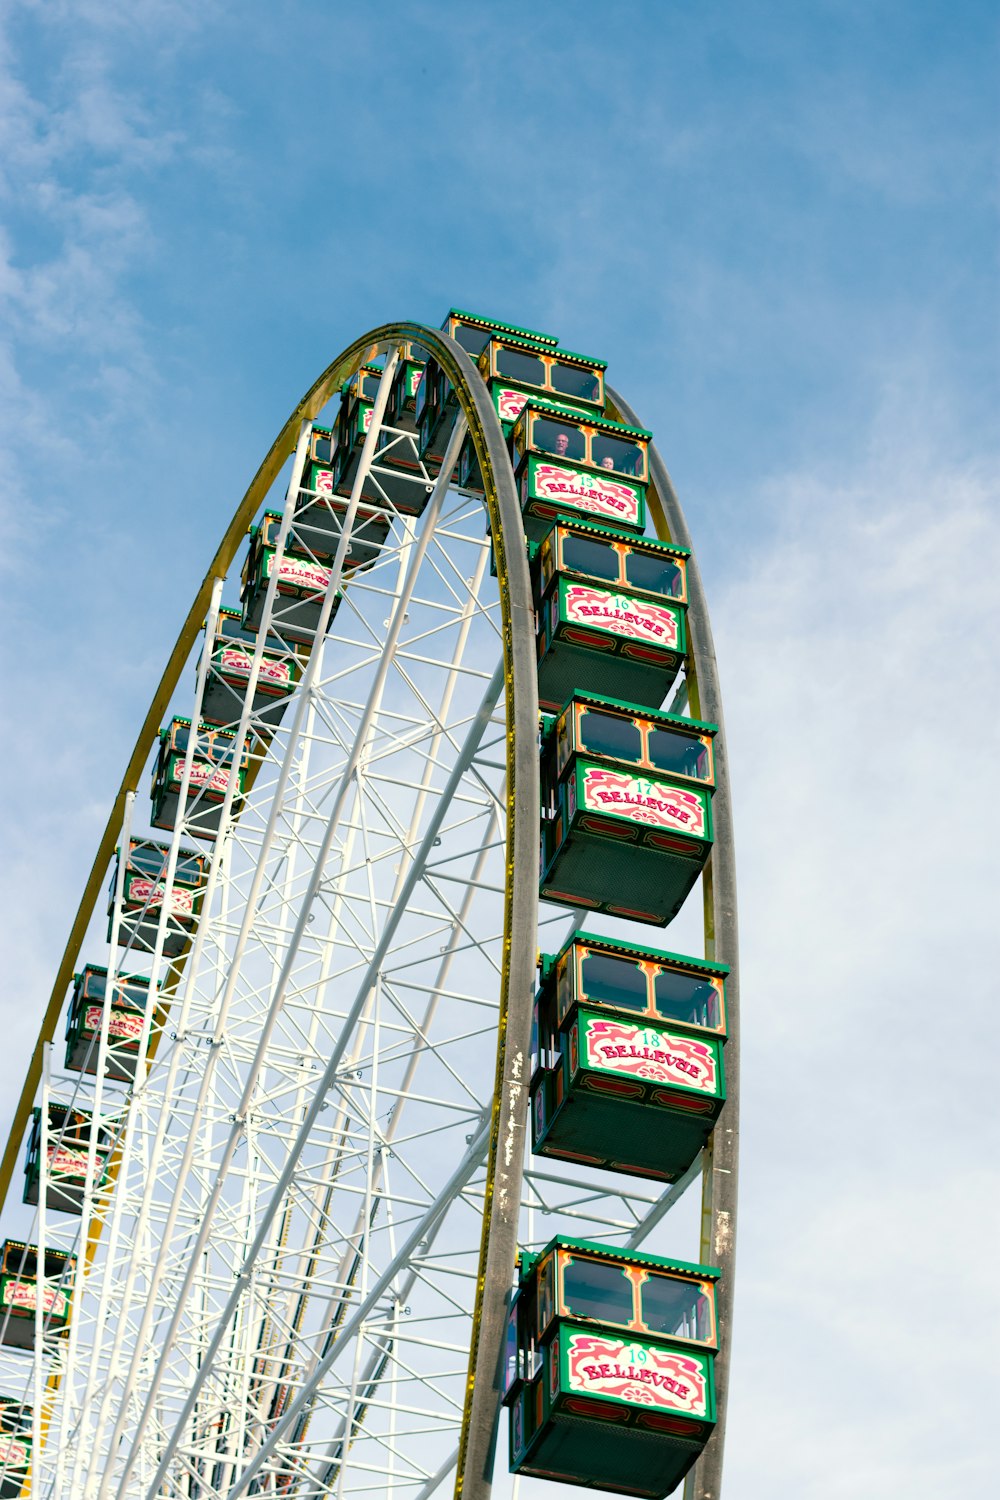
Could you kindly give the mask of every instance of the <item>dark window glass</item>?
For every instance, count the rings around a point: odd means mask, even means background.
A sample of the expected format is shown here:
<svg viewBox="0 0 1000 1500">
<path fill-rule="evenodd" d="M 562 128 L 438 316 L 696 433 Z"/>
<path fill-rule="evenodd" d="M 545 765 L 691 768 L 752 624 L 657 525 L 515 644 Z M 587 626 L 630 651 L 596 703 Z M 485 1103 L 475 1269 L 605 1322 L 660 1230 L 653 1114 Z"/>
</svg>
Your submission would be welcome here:
<svg viewBox="0 0 1000 1500">
<path fill-rule="evenodd" d="M 86 999 L 103 999 L 106 992 L 107 975 L 91 971 L 84 974 L 83 993 Z"/>
<path fill-rule="evenodd" d="M 535 447 L 558 458 L 563 458 L 573 461 L 582 461 L 585 454 L 585 439 L 583 433 L 571 426 L 551 419 L 536 417 L 532 423 L 532 440 Z"/>
<path fill-rule="evenodd" d="M 361 393 L 364 399 L 374 399 L 377 394 L 380 382 L 380 376 L 372 374 L 367 374 L 362 376 L 361 385 Z"/>
<path fill-rule="evenodd" d="M 644 477 L 644 462 L 641 450 L 632 442 L 601 433 L 595 433 L 592 443 L 592 462 L 597 465 L 631 477 Z"/>
<path fill-rule="evenodd" d="M 573 398 L 590 401 L 601 401 L 600 378 L 592 371 L 556 361 L 551 368 L 551 387 L 554 391 Z"/>
<path fill-rule="evenodd" d="M 537 999 L 533 1008 L 531 1035 L 529 1053 L 530 1060 L 529 1071 L 532 1076 L 538 1067 L 540 1051 L 539 1012 Z"/>
<path fill-rule="evenodd" d="M 231 759 L 232 741 L 222 736 L 212 737 L 202 732 L 195 737 L 195 756 L 203 760 L 219 761 Z M 173 730 L 172 747 L 175 752 L 181 755 L 186 754 L 190 738 L 190 729 L 186 726 L 178 726 Z"/>
<path fill-rule="evenodd" d="M 579 723 L 579 742 L 581 748 L 594 753 L 632 761 L 642 759 L 641 732 L 632 720 L 622 716 L 589 711 L 581 715 Z"/>
<path fill-rule="evenodd" d="M 415 397 L 415 417 L 418 423 L 425 408 L 431 399 L 431 395 L 435 384 L 435 366 L 431 365 L 425 369 L 424 374 L 417 387 Z"/>
<path fill-rule="evenodd" d="M 258 633 L 248 628 L 244 628 L 239 620 L 234 620 L 227 617 L 220 621 L 216 639 L 218 641 L 249 643 L 252 647 L 256 645 Z M 283 658 L 290 654 L 276 636 L 268 636 L 265 643 L 267 650 Z"/>
<path fill-rule="evenodd" d="M 5 1267 L 8 1272 L 24 1278 L 37 1278 L 38 1271 L 37 1252 L 31 1248 L 26 1249 L 19 1245 L 13 1245 L 8 1248 Z"/>
<path fill-rule="evenodd" d="M 270 515 L 266 515 L 261 521 L 259 529 L 259 541 L 262 546 L 276 546 L 282 517 Z"/>
<path fill-rule="evenodd" d="M 69 1256 L 56 1251 L 46 1251 L 44 1259 L 44 1271 L 46 1278 L 53 1277 L 62 1277 L 69 1264 Z"/>
<path fill-rule="evenodd" d="M 518 1374 L 518 1317 L 519 1309 L 516 1303 L 510 1310 L 508 1316 L 505 1346 L 505 1366 L 504 1393 L 510 1390 Z"/>
<path fill-rule="evenodd" d="M 128 865 L 130 869 L 144 873 L 152 877 L 162 876 L 167 858 L 164 852 L 154 847 L 146 846 L 141 846 L 131 851 L 128 858 Z"/>
<path fill-rule="evenodd" d="M 538 1294 L 538 1318 L 537 1327 L 539 1338 L 547 1330 L 555 1311 L 554 1281 L 555 1267 L 555 1256 L 549 1255 L 537 1280 Z"/>
<path fill-rule="evenodd" d="M 618 553 L 611 544 L 568 534 L 562 538 L 562 568 L 611 581 L 618 581 L 620 560 Z"/>
<path fill-rule="evenodd" d="M 496 359 L 497 374 L 509 379 L 543 388 L 545 384 L 545 368 L 542 359 L 518 350 L 502 347 L 497 350 Z"/>
<path fill-rule="evenodd" d="M 113 1001 L 113 1005 L 140 1010 L 145 1010 L 148 987 L 140 987 L 133 984 L 123 984 L 119 986 L 116 982 Z"/>
<path fill-rule="evenodd" d="M 30 1432 L 32 1428 L 32 1418 L 31 1407 L 11 1402 L 0 1407 L 0 1431 L 19 1433 L 24 1432 Z"/>
<path fill-rule="evenodd" d="M 582 962 L 582 998 L 624 1009 L 645 1011 L 647 1004 L 647 977 L 636 961 L 598 953 L 588 953 Z"/>
<path fill-rule="evenodd" d="M 642 1320 L 650 1332 L 706 1341 L 712 1336 L 709 1299 L 697 1284 L 673 1280 L 665 1276 L 653 1275 L 641 1287 Z"/>
<path fill-rule="evenodd" d="M 217 634 L 217 641 L 233 642 L 237 641 L 242 642 L 255 641 L 255 634 L 242 626 L 241 621 L 226 618 L 220 619 Z"/>
<path fill-rule="evenodd" d="M 175 880 L 184 883 L 198 883 L 202 877 L 203 867 L 202 857 L 195 855 L 184 857 L 179 854 L 175 872 Z"/>
<path fill-rule="evenodd" d="M 706 779 L 708 772 L 708 752 L 704 745 L 678 732 L 666 729 L 649 729 L 649 758 L 653 765 L 661 770 L 681 775 Z"/>
<path fill-rule="evenodd" d="M 575 1257 L 571 1257 L 563 1268 L 563 1293 L 566 1311 L 572 1315 L 627 1325 L 632 1321 L 633 1311 L 632 1286 L 622 1266 Z"/>
<path fill-rule="evenodd" d="M 491 335 L 489 330 L 476 328 L 460 323 L 453 332 L 452 337 L 474 358 L 478 357 Z"/>
<path fill-rule="evenodd" d="M 716 1028 L 720 1022 L 718 993 L 714 985 L 700 978 L 668 970 L 663 970 L 655 976 L 654 986 L 655 1008 L 663 1019 Z"/>
<path fill-rule="evenodd" d="M 329 462 L 332 456 L 333 444 L 332 436 L 324 436 L 326 437 L 315 436 L 313 444 L 313 457 L 320 462 Z"/>
<path fill-rule="evenodd" d="M 681 597 L 683 592 L 682 572 L 677 564 L 669 559 L 651 554 L 630 551 L 626 553 L 625 566 L 626 579 L 636 587 L 668 597 Z"/>
</svg>

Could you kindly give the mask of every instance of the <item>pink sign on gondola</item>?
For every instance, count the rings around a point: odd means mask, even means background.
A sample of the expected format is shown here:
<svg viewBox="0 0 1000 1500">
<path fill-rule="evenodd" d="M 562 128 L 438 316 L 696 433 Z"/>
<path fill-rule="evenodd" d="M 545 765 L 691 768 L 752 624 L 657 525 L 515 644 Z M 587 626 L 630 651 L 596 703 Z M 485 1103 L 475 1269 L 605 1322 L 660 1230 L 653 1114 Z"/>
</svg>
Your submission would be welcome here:
<svg viewBox="0 0 1000 1500">
<path fill-rule="evenodd" d="M 630 1023 L 587 1017 L 585 1034 L 586 1065 L 666 1084 L 679 1084 L 713 1094 L 717 1092 L 717 1069 L 715 1056 L 711 1047 L 692 1038 Z"/>
<path fill-rule="evenodd" d="M 533 470 L 535 494 L 539 498 L 565 501 L 580 510 L 610 517 L 636 525 L 639 518 L 639 496 L 637 491 L 630 485 L 552 464 L 537 463 Z"/>
<path fill-rule="evenodd" d="M 504 421 L 512 421 L 516 419 L 530 398 L 527 394 L 516 390 L 502 388 L 497 393 L 497 408 L 500 419 Z"/>
<path fill-rule="evenodd" d="M 677 646 L 678 630 L 676 615 L 668 608 L 649 604 L 624 594 L 573 584 L 567 587 L 565 595 L 566 618 L 571 621 L 608 631 L 613 634 L 669 647 Z"/>
<path fill-rule="evenodd" d="M 123 1011 L 112 1008 L 108 1028 L 109 1037 L 126 1040 L 138 1040 L 141 1035 L 144 1019 L 141 1014 Z M 102 1006 L 91 1006 L 86 1009 L 84 1016 L 84 1029 L 95 1031 L 100 1029 L 103 1011 Z"/>
<path fill-rule="evenodd" d="M 192 761 L 188 787 L 196 789 L 208 789 L 224 796 L 229 783 L 229 770 L 222 768 L 214 767 L 210 762 Z M 179 784 L 182 775 L 183 763 L 179 756 L 173 780 Z"/>
<path fill-rule="evenodd" d="M 47 1157 L 49 1173 L 84 1177 L 86 1173 L 87 1161 L 87 1152 L 75 1152 L 61 1146 L 51 1146 L 48 1150 Z M 99 1154 L 96 1159 L 99 1168 L 101 1164 L 101 1157 Z"/>
<path fill-rule="evenodd" d="M 220 669 L 242 677 L 249 677 L 252 665 L 252 659 L 248 652 L 240 648 L 224 648 L 219 659 Z M 278 684 L 287 685 L 290 679 L 290 668 L 288 662 L 274 661 L 264 657 L 260 663 L 258 679 Z"/>
<path fill-rule="evenodd" d="M 12 1470 L 26 1466 L 29 1453 L 29 1449 L 26 1443 L 13 1437 L 0 1436 L 0 1465 Z"/>
<path fill-rule="evenodd" d="M 331 495 L 333 494 L 333 475 L 331 470 L 326 469 L 322 469 L 314 472 L 314 488 L 317 493 Z"/>
<path fill-rule="evenodd" d="M 3 1298 L 4 1303 L 13 1307 L 20 1307 L 34 1310 L 38 1301 L 38 1288 L 35 1282 L 7 1282 L 4 1287 Z M 46 1313 L 55 1311 L 57 1316 L 62 1316 L 67 1308 L 67 1295 L 51 1287 L 45 1287 L 41 1305 Z"/>
<path fill-rule="evenodd" d="M 279 584 L 309 590 L 313 592 L 325 592 L 331 576 L 331 570 L 318 564 L 285 556 L 281 560 L 278 570 Z M 269 576 L 275 555 L 271 554 L 268 559 L 265 576 Z"/>
<path fill-rule="evenodd" d="M 583 792 L 583 806 L 590 810 L 609 813 L 642 823 L 684 832 L 701 838 L 705 833 L 705 809 L 700 795 L 639 776 L 616 772 L 589 765 L 584 771 Z"/>
<path fill-rule="evenodd" d="M 163 885 L 155 883 L 147 878 L 140 877 L 132 880 L 128 893 L 128 898 L 131 904 L 144 904 L 154 907 L 161 905 L 163 900 Z M 170 910 L 172 915 L 183 918 L 193 914 L 193 893 L 175 888 L 171 894 Z"/>
<path fill-rule="evenodd" d="M 573 1333 L 568 1336 L 566 1352 L 569 1388 L 576 1391 L 613 1397 L 635 1404 L 682 1412 L 699 1417 L 707 1416 L 707 1385 L 704 1359 L 612 1337 Z"/>
</svg>

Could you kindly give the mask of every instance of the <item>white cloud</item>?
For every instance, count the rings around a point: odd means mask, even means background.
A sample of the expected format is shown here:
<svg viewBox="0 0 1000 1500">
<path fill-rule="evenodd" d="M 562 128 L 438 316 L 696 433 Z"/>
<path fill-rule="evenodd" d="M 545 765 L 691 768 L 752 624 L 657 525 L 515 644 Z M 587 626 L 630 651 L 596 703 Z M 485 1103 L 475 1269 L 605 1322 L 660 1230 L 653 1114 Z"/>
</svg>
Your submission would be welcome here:
<svg viewBox="0 0 1000 1500">
<path fill-rule="evenodd" d="M 920 401 L 920 381 L 903 372 L 875 417 L 858 464 L 783 476 L 746 503 L 773 523 L 745 552 L 741 578 L 716 590 L 715 623 L 733 765 L 740 869 L 745 1090 L 743 1196 L 729 1483 L 739 1495 L 829 1500 L 872 1494 L 982 1493 L 987 1479 L 974 1414 L 992 1347 L 982 1332 L 997 1304 L 989 1268 L 1000 1226 L 993 1108 L 997 1026 L 988 977 L 995 919 L 996 723 L 1000 548 L 997 476 L 984 465 L 950 458 L 938 411 Z"/>
<path fill-rule="evenodd" d="M 6 519 L 1 550 L 7 562 L 28 533 L 43 539 L 53 523 L 51 500 L 73 472 L 76 501 L 85 491 L 81 473 L 92 457 L 138 441 L 159 392 L 162 355 L 154 347 L 140 279 L 162 265 L 163 246 L 156 227 L 158 174 L 196 151 L 201 170 L 215 171 L 225 152 L 207 153 L 190 117 L 178 126 L 175 91 L 159 86 L 176 49 L 209 19 L 205 8 L 169 0 L 135 6 L 24 3 L 8 8 L 0 35 L 0 199 L 8 226 L 0 239 L 0 453 L 0 510 Z M 36 477 L 43 452 L 49 473 L 63 476 L 41 508 Z M 221 95 L 214 90 L 208 104 L 212 118 L 222 118 Z"/>
</svg>

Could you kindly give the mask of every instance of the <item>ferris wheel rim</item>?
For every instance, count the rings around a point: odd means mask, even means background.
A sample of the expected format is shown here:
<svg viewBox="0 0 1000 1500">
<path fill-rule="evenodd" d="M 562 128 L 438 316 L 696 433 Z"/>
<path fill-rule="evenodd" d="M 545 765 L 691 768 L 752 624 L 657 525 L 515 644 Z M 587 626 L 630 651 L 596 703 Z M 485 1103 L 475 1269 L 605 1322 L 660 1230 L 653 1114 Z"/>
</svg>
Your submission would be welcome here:
<svg viewBox="0 0 1000 1500">
<path fill-rule="evenodd" d="M 693 712 L 719 726 L 714 740 L 716 779 L 713 809 L 716 836 L 712 855 L 702 881 L 706 939 L 712 943 L 712 957 L 728 965 L 727 994 L 728 1039 L 726 1052 L 727 1106 L 712 1136 L 702 1172 L 702 1258 L 722 1269 L 718 1298 L 718 1350 L 715 1361 L 717 1422 L 714 1434 L 685 1483 L 684 1500 L 717 1500 L 721 1487 L 732 1346 L 732 1311 L 739 1174 L 740 1031 L 739 942 L 732 799 L 721 687 L 706 595 L 687 521 L 667 466 L 655 442 L 649 442 L 650 473 L 649 506 L 658 534 L 689 549 L 688 576 L 692 674 L 697 697 L 692 703 Z M 606 386 L 608 400 L 625 422 L 641 426 L 634 408 L 616 389 Z"/>
<path fill-rule="evenodd" d="M 520 865 L 515 857 L 512 866 L 534 874 L 536 866 L 537 766 L 534 737 L 538 717 L 531 598 L 519 508 L 497 418 L 482 383 L 475 379 L 475 366 L 461 347 L 437 331 L 416 323 L 386 324 L 355 341 L 324 372 L 298 404 L 268 452 L 235 513 L 199 589 L 150 706 L 110 816 L 61 964 L 43 1027 L 48 1026 L 52 1008 L 50 1036 L 61 1008 L 70 974 L 80 952 L 85 926 L 110 860 L 127 796 L 134 794 L 169 699 L 188 660 L 216 583 L 232 567 L 249 521 L 258 513 L 265 495 L 284 464 L 296 426 L 318 414 L 344 378 L 388 345 L 412 338 L 437 356 L 457 391 L 476 446 L 489 498 L 504 512 L 496 531 L 501 590 L 510 584 L 510 569 L 521 573 L 520 600 L 511 601 L 513 645 L 520 642 L 520 677 L 535 688 L 534 701 L 509 752 L 521 752 L 517 767 L 522 791 L 534 776 L 534 796 L 524 796 L 525 813 L 509 838 L 509 850 L 515 850 L 514 831 L 523 834 Z M 729 834 L 720 836 L 713 860 L 712 900 L 716 955 L 735 969 L 735 895 L 729 903 L 725 887 L 732 874 L 731 820 Z M 692 628 L 693 652 L 703 713 L 721 723 L 721 701 L 701 580 L 692 587 L 692 604 L 700 591 L 704 624 L 701 631 Z M 489 1483 L 477 1491 L 479 1455 L 491 1453 L 498 1413 L 496 1404 L 485 1400 L 478 1403 L 478 1444 L 459 1452 L 457 1493 L 488 1494 Z M 671 539 L 687 545 L 686 525 L 664 463 L 651 444 L 651 509 L 654 492 L 660 499 L 663 515 L 657 517 L 658 530 L 666 529 Z M 719 1421 L 709 1454 L 716 1453 L 720 1469 L 729 1338 L 720 1316 L 720 1382 Z M 31 1087 L 20 1128 L 16 1117 L 0 1174 L 1 1195 L 6 1194 L 35 1090 Z M 527 976 L 520 989 L 529 1015 L 534 973 L 534 936 L 518 953 Z M 707 1478 L 708 1456 L 700 1462 L 697 1497 L 716 1495 Z M 728 1210 L 720 1198 L 710 1206 L 713 1240 Z M 609 388 L 608 396 L 625 421 L 638 422 L 627 403 Z M 509 516 L 515 520 L 523 544 L 511 548 L 503 540 Z M 515 892 L 530 893 L 532 903 L 537 905 L 537 887 L 532 879 L 511 881 Z M 487 1286 L 497 1289 L 505 1279 L 492 1272 L 481 1276 L 477 1288 L 480 1298 Z M 735 1077 L 723 1125 L 735 1133 Z M 513 666 L 508 671 L 508 703 L 517 708 Z M 715 1263 L 732 1262 L 732 1234 L 727 1251 L 714 1250 Z M 487 1352 L 478 1379 L 481 1393 L 491 1362 Z M 463 1424 L 463 1443 L 473 1427 L 471 1418 Z M 735 1176 L 732 1172 L 732 1203 L 735 1208 Z M 522 1161 L 524 1152 L 516 1149 L 512 1159 Z M 471 1477 L 463 1491 L 463 1468 Z M 518 1216 L 515 1209 L 512 1226 L 516 1237 Z M 525 1120 L 522 1113 L 519 1127 L 523 1141 Z M 484 1245 L 489 1241 L 484 1215 Z M 724 796 L 728 804 L 728 776 Z M 469 1386 L 475 1394 L 475 1376 Z"/>
</svg>

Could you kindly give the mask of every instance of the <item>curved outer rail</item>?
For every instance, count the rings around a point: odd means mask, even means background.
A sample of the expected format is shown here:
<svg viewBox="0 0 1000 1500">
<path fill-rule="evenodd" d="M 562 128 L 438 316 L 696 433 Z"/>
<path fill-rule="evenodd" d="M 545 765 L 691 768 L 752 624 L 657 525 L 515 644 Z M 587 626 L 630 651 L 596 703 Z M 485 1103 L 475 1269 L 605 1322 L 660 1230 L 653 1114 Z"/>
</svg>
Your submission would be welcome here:
<svg viewBox="0 0 1000 1500">
<path fill-rule="evenodd" d="M 659 536 L 692 549 L 688 567 L 690 649 L 689 696 L 693 715 L 716 723 L 719 731 L 713 741 L 716 781 L 712 804 L 715 842 L 703 879 L 706 956 L 731 966 L 726 988 L 728 1039 L 725 1051 L 726 1105 L 704 1156 L 701 1260 L 717 1265 L 724 1273 L 717 1287 L 718 1353 L 715 1360 L 717 1419 L 715 1432 L 685 1485 L 685 1500 L 717 1500 L 720 1494 L 729 1378 L 738 1178 L 739 1115 L 739 995 L 737 907 L 732 802 L 721 690 L 706 598 L 686 520 L 666 465 L 654 444 L 650 442 L 650 488 L 647 497 Z M 623 421 L 636 426 L 643 425 L 630 405 L 614 390 L 606 386 L 608 400 Z"/>
</svg>

